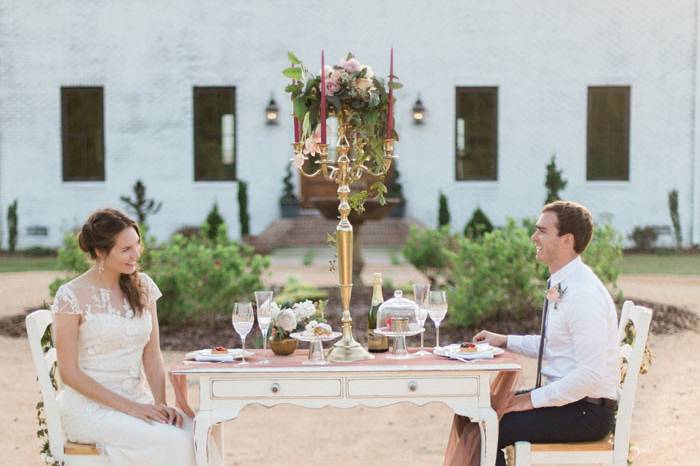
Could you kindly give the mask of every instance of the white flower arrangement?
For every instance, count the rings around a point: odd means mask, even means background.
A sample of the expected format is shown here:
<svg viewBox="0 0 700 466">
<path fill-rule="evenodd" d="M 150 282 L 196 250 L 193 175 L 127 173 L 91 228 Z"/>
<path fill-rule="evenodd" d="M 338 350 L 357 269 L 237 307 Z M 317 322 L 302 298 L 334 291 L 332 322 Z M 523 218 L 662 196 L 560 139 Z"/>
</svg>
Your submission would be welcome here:
<svg viewBox="0 0 700 466">
<path fill-rule="evenodd" d="M 322 313 L 313 302 L 309 300 L 297 303 L 290 307 L 280 308 L 274 301 L 271 306 L 272 330 L 270 340 L 282 340 L 288 338 L 290 334 L 296 330 L 300 331 L 308 327 L 307 322 L 312 318 L 311 322 L 315 323 L 316 326 L 321 325 L 327 325 Z"/>
</svg>

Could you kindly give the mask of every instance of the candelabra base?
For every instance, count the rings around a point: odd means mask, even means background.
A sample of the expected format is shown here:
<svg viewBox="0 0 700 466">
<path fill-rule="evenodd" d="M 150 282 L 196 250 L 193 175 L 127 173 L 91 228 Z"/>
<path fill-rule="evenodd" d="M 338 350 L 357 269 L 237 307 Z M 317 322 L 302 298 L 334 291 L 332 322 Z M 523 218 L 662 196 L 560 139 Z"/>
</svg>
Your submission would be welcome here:
<svg viewBox="0 0 700 466">
<path fill-rule="evenodd" d="M 344 337 L 339 341 L 333 345 L 333 347 L 327 357 L 328 360 L 334 362 L 352 362 L 361 360 L 374 359 L 374 356 L 371 354 L 351 336 L 348 338 Z"/>
</svg>

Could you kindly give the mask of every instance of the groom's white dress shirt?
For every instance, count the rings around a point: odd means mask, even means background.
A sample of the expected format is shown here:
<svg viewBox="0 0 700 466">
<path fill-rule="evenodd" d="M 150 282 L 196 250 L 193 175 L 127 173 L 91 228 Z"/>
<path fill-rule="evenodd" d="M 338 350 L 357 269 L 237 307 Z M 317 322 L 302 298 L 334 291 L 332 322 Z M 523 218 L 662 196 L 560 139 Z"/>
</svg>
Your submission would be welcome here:
<svg viewBox="0 0 700 466">
<path fill-rule="evenodd" d="M 587 397 L 617 399 L 617 388 L 620 376 L 618 359 L 617 316 L 614 303 L 608 291 L 592 270 L 578 257 L 550 276 L 552 287 L 560 286 L 562 293 L 558 303 L 549 302 L 542 373 L 547 379 L 547 384 L 530 392 L 532 404 L 536 408 L 565 405 Z M 507 335 L 507 349 L 536 359 L 539 351 L 540 335 Z"/>
</svg>

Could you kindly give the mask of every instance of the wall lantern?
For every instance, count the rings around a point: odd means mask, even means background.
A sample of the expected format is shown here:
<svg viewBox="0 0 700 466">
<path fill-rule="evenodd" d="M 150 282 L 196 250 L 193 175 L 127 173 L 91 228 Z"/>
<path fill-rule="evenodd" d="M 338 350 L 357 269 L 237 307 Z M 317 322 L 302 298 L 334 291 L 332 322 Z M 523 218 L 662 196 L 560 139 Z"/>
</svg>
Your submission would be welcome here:
<svg viewBox="0 0 700 466">
<path fill-rule="evenodd" d="M 425 116 L 426 109 L 421 100 L 420 97 L 418 97 L 412 109 L 414 124 L 423 124 Z"/>
<path fill-rule="evenodd" d="M 279 108 L 275 101 L 273 96 L 271 96 L 270 100 L 265 110 L 266 121 L 268 125 L 276 125 L 278 120 L 279 112 Z"/>
</svg>

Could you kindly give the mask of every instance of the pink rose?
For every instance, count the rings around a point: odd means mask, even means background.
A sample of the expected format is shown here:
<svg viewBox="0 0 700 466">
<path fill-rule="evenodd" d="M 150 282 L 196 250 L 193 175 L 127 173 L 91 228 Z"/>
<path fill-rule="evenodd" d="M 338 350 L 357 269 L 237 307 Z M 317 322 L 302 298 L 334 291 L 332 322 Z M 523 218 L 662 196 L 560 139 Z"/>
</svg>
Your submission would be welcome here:
<svg viewBox="0 0 700 466">
<path fill-rule="evenodd" d="M 561 296 L 558 287 L 550 287 L 547 291 L 546 296 L 547 300 L 553 303 L 559 303 L 561 299 Z"/>
<path fill-rule="evenodd" d="M 356 73 L 360 71 L 361 69 L 361 65 L 358 60 L 354 58 L 350 58 L 349 60 L 343 62 L 342 65 L 346 72 L 349 73 Z"/>
<path fill-rule="evenodd" d="M 326 91 L 327 95 L 334 95 L 339 92 L 341 88 L 340 84 L 336 81 L 332 79 L 326 81 Z"/>
<path fill-rule="evenodd" d="M 356 86 L 359 90 L 366 91 L 371 87 L 372 83 L 369 79 L 365 78 L 360 78 L 355 81 Z"/>
</svg>

